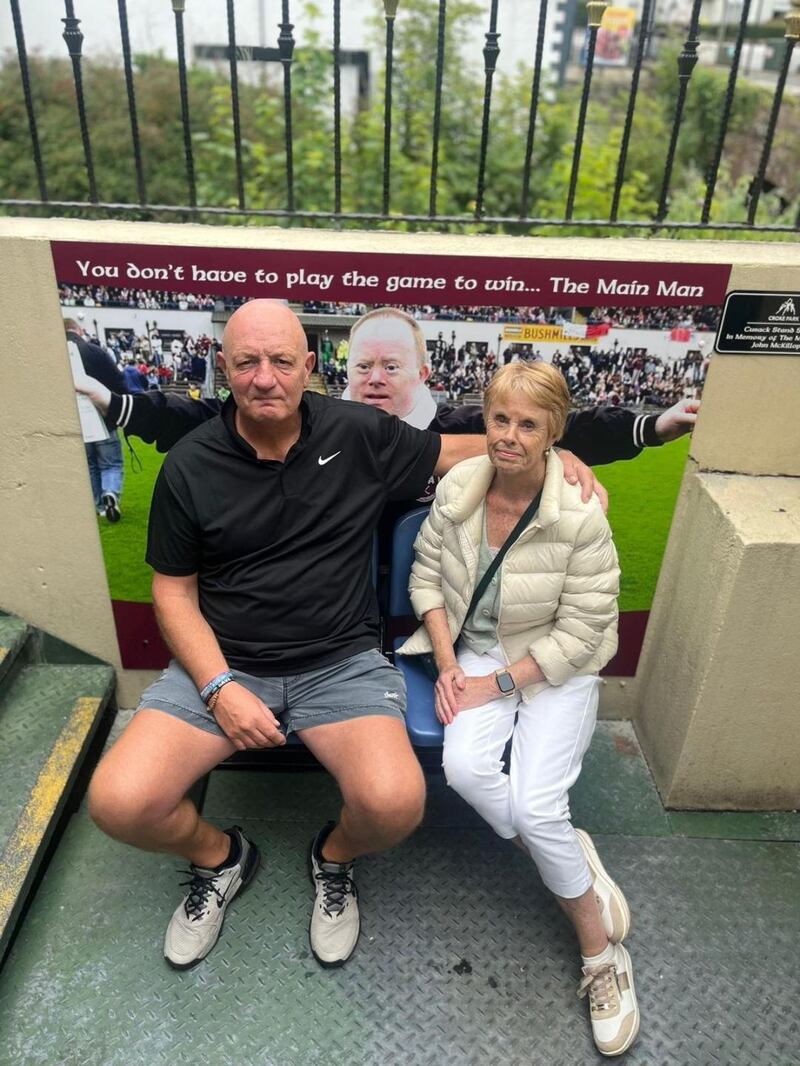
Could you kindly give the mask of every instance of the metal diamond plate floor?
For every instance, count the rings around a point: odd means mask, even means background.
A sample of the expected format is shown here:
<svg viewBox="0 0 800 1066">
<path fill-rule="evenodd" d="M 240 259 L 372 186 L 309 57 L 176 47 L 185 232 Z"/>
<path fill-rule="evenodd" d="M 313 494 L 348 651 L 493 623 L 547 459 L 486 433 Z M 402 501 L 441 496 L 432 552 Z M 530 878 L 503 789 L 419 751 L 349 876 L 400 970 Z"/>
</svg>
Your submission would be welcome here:
<svg viewBox="0 0 800 1066">
<path fill-rule="evenodd" d="M 31 790 L 44 763 L 62 729 L 74 711 L 75 701 L 81 697 L 103 697 L 107 693 L 111 677 L 111 668 L 104 666 L 77 666 L 39 664 L 23 666 L 13 685 L 4 687 L 0 696 L 0 779 L 2 791 L 0 806 L 0 854 L 16 826 L 21 808 L 28 802 Z"/>
<path fill-rule="evenodd" d="M 222 938 L 212 955 L 192 972 L 174 973 L 161 960 L 162 932 L 180 893 L 175 859 L 133 852 L 102 837 L 82 811 L 72 820 L 0 979 L 0 1063 L 81 1066 L 252 1064 L 260 1066 L 445 1066 L 576 1066 L 604 1061 L 593 1049 L 585 1006 L 575 998 L 578 962 L 572 933 L 525 857 L 482 826 L 434 777 L 426 823 L 404 846 L 358 864 L 364 928 L 357 952 L 344 969 L 322 971 L 308 953 L 307 924 L 311 898 L 304 851 L 321 820 L 335 812 L 336 790 L 324 774 L 223 773 L 213 776 L 206 812 L 222 825 L 235 818 L 262 847 L 265 859 L 256 881 L 229 912 Z M 627 816 L 626 833 L 596 833 L 596 843 L 628 894 L 635 922 L 629 941 L 642 1013 L 642 1035 L 625 1060 L 644 1066 L 796 1066 L 800 1061 L 800 1023 L 796 1012 L 797 960 L 800 943 L 800 846 L 794 843 L 690 838 L 657 831 L 649 807 L 643 814 L 644 835 L 636 835 Z M 605 797 L 596 791 L 594 811 L 588 792 L 573 804 L 598 824 L 614 825 Z"/>
</svg>

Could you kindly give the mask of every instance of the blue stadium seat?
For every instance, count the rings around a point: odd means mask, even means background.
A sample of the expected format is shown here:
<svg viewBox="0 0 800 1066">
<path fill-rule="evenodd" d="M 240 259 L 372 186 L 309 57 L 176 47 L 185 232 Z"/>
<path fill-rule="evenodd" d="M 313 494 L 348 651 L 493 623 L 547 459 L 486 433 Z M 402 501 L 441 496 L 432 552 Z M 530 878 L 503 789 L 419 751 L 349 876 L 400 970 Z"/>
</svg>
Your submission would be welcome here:
<svg viewBox="0 0 800 1066">
<path fill-rule="evenodd" d="M 415 616 L 408 592 L 409 575 L 414 558 L 414 542 L 421 526 L 429 511 L 429 507 L 425 506 L 411 511 L 399 518 L 395 524 L 392 536 L 392 548 L 389 593 L 389 616 L 395 618 Z"/>
<path fill-rule="evenodd" d="M 406 682 L 408 703 L 406 725 L 412 744 L 416 747 L 441 747 L 444 739 L 444 728 L 438 720 L 435 713 L 433 684 L 414 656 L 405 656 L 396 654 L 395 663 L 402 673 Z M 395 651 L 403 642 L 405 638 L 399 637 L 392 643 Z"/>
<path fill-rule="evenodd" d="M 436 718 L 434 706 L 433 685 L 416 657 L 397 655 L 397 649 L 406 638 L 398 635 L 392 638 L 392 648 L 395 653 L 395 664 L 401 671 L 406 682 L 408 693 L 407 724 L 408 733 L 414 746 L 424 748 L 441 746 L 443 742 L 443 728 Z M 430 508 L 424 507 L 408 513 L 398 520 L 393 531 L 391 564 L 389 586 L 389 626 L 395 628 L 400 621 L 408 622 L 413 616 L 413 610 L 408 593 L 409 574 L 414 557 L 414 540 Z"/>
</svg>

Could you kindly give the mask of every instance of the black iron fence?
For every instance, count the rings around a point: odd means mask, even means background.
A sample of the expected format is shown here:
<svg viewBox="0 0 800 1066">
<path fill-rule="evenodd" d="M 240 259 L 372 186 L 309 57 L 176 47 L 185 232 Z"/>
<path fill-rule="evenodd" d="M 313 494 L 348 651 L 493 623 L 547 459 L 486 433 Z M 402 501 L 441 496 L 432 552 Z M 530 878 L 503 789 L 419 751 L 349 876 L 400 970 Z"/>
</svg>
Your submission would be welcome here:
<svg viewBox="0 0 800 1066">
<path fill-rule="evenodd" d="M 123 217 L 245 220 L 250 218 L 305 223 L 371 224 L 397 222 L 429 227 L 499 229 L 523 233 L 567 226 L 585 232 L 710 230 L 752 230 L 795 233 L 800 229 L 800 195 L 783 201 L 781 218 L 757 216 L 764 197 L 775 185 L 768 174 L 796 42 L 800 39 L 800 0 L 784 20 L 784 42 L 772 93 L 765 129 L 752 129 L 750 149 L 755 160 L 737 219 L 713 217 L 750 15 L 751 0 L 744 0 L 732 48 L 721 110 L 706 133 L 711 149 L 702 179 L 703 195 L 693 219 L 670 217 L 674 168 L 700 47 L 703 42 L 700 0 L 694 0 L 674 70 L 675 90 L 658 196 L 650 216 L 621 217 L 642 83 L 652 57 L 655 0 L 643 0 L 629 62 L 616 84 L 625 88 L 626 100 L 607 215 L 583 218 L 576 195 L 590 120 L 597 40 L 607 3 L 596 0 L 586 2 L 586 36 L 578 76 L 580 80 L 564 209 L 544 215 L 531 214 L 534 153 L 541 130 L 541 114 L 549 99 L 543 60 L 548 21 L 548 0 L 538 0 L 538 28 L 532 44 L 530 95 L 522 159 L 506 161 L 509 176 L 518 169 L 518 211 L 497 213 L 487 209 L 487 162 L 491 156 L 497 67 L 501 46 L 497 27 L 499 0 L 489 0 L 483 47 L 483 95 L 477 155 L 461 160 L 462 168 L 473 167 L 474 195 L 461 213 L 438 211 L 443 112 L 448 102 L 446 55 L 448 16 L 446 0 L 438 0 L 435 42 L 429 57 L 433 88 L 427 147 L 428 212 L 407 209 L 393 181 L 397 147 L 392 113 L 396 102 L 395 31 L 403 13 L 401 0 L 384 0 L 385 47 L 382 77 L 382 149 L 379 208 L 365 211 L 343 203 L 343 138 L 341 0 L 330 0 L 332 48 L 327 49 L 330 78 L 329 123 L 320 124 L 320 146 L 330 160 L 331 208 L 309 209 L 298 194 L 296 179 L 296 143 L 292 126 L 298 102 L 293 95 L 293 67 L 297 58 L 290 0 L 282 0 L 277 48 L 262 50 L 282 66 L 282 190 L 277 202 L 255 204 L 247 189 L 247 159 L 242 132 L 240 62 L 253 59 L 252 51 L 237 46 L 236 2 L 226 0 L 227 46 L 215 50 L 228 61 L 231 141 L 230 182 L 233 194 L 220 204 L 199 199 L 195 151 L 199 130 L 193 121 L 184 29 L 185 0 L 169 0 L 174 16 L 177 57 L 177 85 L 185 176 L 185 203 L 156 203 L 148 198 L 147 164 L 137 107 L 137 69 L 131 48 L 126 0 L 118 0 L 117 7 L 130 136 L 130 153 L 135 171 L 136 202 L 114 202 L 103 198 L 103 172 L 97 168 L 92 139 L 92 102 L 83 78 L 92 61 L 90 28 L 84 36 L 74 0 L 64 0 L 63 37 L 71 64 L 87 194 L 57 198 L 49 195 L 48 168 L 37 121 L 35 65 L 27 53 L 20 0 L 10 0 L 32 161 L 39 197 L 0 197 L 0 207 L 17 212 L 34 209 L 52 214 L 86 211 Z M 448 144 L 449 155 L 459 152 L 459 144 Z"/>
</svg>

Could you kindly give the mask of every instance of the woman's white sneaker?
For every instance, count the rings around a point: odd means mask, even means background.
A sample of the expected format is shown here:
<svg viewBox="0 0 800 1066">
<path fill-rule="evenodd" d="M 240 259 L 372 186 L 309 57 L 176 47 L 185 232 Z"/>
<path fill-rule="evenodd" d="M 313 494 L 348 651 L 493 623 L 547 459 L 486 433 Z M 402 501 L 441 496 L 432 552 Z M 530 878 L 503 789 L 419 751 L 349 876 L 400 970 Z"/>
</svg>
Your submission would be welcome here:
<svg viewBox="0 0 800 1066">
<path fill-rule="evenodd" d="M 239 844 L 239 856 L 236 862 L 219 870 L 190 866 L 190 880 L 181 884 L 189 884 L 189 892 L 175 911 L 167 929 L 164 946 L 164 957 L 173 968 L 186 969 L 201 961 L 211 950 L 219 937 L 228 905 L 251 881 L 259 865 L 260 855 L 258 848 L 243 835 L 238 826 L 227 831 Z"/>
<path fill-rule="evenodd" d="M 590 1017 L 595 1044 L 600 1052 L 608 1057 L 622 1054 L 632 1045 L 639 1031 L 640 1017 L 633 981 L 630 956 L 622 944 L 612 945 L 614 953 L 613 961 L 596 966 L 583 968 L 584 976 L 579 985 L 578 994 L 581 998 L 588 995 L 589 999 Z"/>
<path fill-rule="evenodd" d="M 360 934 L 360 920 L 356 887 L 354 881 L 354 862 L 338 863 L 323 861 L 321 850 L 325 840 L 336 823 L 329 822 L 311 843 L 309 859 L 309 872 L 315 888 L 315 898 L 310 925 L 309 935 L 311 950 L 320 964 L 325 967 L 338 967 L 347 961 L 355 949 Z"/>
<path fill-rule="evenodd" d="M 608 874 L 603 865 L 591 838 L 584 830 L 576 829 L 575 832 L 588 864 L 591 873 L 594 889 L 607 937 L 611 943 L 621 943 L 629 933 L 631 922 L 630 910 L 623 892 Z"/>
</svg>

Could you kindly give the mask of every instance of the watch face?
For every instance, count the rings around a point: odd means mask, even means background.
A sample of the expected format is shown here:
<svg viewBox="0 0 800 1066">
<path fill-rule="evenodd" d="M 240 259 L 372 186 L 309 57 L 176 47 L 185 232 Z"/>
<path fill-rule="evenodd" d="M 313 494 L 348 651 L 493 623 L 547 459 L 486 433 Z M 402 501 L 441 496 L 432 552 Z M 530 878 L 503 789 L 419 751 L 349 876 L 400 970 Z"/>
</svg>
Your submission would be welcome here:
<svg viewBox="0 0 800 1066">
<path fill-rule="evenodd" d="M 507 671 L 496 674 L 497 682 L 500 691 L 505 694 L 511 694 L 515 689 L 515 684 L 510 674 Z"/>
</svg>

